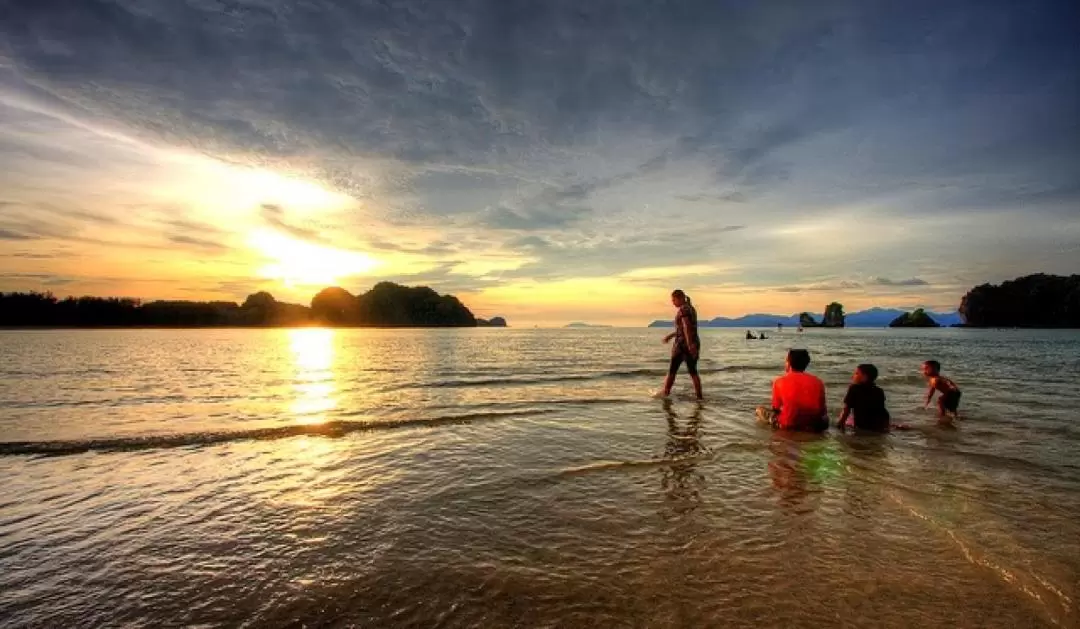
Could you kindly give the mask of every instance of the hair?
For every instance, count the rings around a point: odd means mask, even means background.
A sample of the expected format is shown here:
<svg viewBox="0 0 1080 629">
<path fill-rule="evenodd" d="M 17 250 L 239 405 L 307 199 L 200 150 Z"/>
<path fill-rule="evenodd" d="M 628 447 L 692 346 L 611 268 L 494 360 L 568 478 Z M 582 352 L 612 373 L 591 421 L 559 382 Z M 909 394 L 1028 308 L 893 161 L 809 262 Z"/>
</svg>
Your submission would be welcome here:
<svg viewBox="0 0 1080 629">
<path fill-rule="evenodd" d="M 672 292 L 672 297 L 676 297 L 680 298 L 684 300 L 686 304 L 692 306 L 691 298 L 681 289 L 677 289 Z"/>
<path fill-rule="evenodd" d="M 791 349 L 788 353 L 787 358 L 788 362 L 793 370 L 799 372 L 805 371 L 811 361 L 810 355 L 808 351 L 804 349 Z"/>
<path fill-rule="evenodd" d="M 934 373 L 939 373 L 941 369 L 941 365 L 939 361 L 935 360 L 928 360 L 923 363 L 931 368 Z"/>
<path fill-rule="evenodd" d="M 878 369 L 872 364 L 861 364 L 857 366 L 857 370 L 865 375 L 869 383 L 874 383 L 879 375 Z"/>
</svg>

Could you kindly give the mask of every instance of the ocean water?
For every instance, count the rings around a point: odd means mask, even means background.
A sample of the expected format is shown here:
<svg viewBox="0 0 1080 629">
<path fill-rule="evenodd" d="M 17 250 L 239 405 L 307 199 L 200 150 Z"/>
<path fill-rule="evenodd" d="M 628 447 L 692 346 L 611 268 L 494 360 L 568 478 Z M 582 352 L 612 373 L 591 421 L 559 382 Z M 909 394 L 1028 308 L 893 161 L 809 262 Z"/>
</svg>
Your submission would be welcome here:
<svg viewBox="0 0 1080 629">
<path fill-rule="evenodd" d="M 692 401 L 684 374 L 671 401 L 651 399 L 667 368 L 661 330 L 172 330 L 0 332 L 0 621 L 6 627 L 1080 627 L 1080 333 L 1067 331 L 852 330 L 775 333 L 765 341 L 745 341 L 740 330 L 703 330 L 704 403 Z M 809 348 L 814 372 L 825 378 L 834 417 L 855 363 L 877 364 L 893 417 L 915 428 L 885 436 L 776 434 L 753 423 L 753 407 L 765 402 L 788 347 Z M 925 387 L 917 368 L 934 357 L 964 390 L 960 421 L 948 429 L 921 407 Z"/>
</svg>

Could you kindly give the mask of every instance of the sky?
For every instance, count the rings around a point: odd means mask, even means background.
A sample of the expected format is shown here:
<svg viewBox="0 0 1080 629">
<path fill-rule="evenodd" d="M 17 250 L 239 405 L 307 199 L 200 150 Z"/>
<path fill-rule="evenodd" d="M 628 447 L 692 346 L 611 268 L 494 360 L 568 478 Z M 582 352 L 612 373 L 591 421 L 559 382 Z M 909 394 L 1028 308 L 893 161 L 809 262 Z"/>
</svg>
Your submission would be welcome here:
<svg viewBox="0 0 1080 629">
<path fill-rule="evenodd" d="M 456 294 L 479 316 L 505 315 L 513 325 L 558 325 L 572 321 L 638 326 L 671 314 L 670 291 L 682 287 L 705 317 L 823 310 L 834 299 L 851 311 L 873 306 L 955 308 L 969 287 L 1035 272 L 1080 273 L 1080 49 L 1076 36 L 1080 10 L 1074 1 L 958 1 L 456 0 L 7 0 L 0 8 L 0 290 L 47 290 L 57 294 L 238 301 L 258 289 L 301 304 L 329 284 L 360 293 L 384 279 Z"/>
</svg>

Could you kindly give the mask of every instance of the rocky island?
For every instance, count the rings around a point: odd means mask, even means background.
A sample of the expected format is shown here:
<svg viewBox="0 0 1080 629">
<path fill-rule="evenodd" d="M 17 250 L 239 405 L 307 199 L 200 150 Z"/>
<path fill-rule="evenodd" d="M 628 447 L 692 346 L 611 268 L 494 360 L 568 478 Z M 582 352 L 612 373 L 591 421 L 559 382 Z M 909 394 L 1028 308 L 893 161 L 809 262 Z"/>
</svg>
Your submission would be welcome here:
<svg viewBox="0 0 1080 629">
<path fill-rule="evenodd" d="M 905 313 L 895 318 L 888 326 L 892 328 L 906 327 L 929 328 L 941 327 L 935 320 L 926 313 L 924 309 L 920 308 L 909 313 Z"/>
<path fill-rule="evenodd" d="M 845 316 L 842 304 L 835 302 L 831 302 L 825 309 L 822 320 L 820 323 L 815 320 L 813 316 L 806 312 L 799 314 L 799 325 L 805 328 L 811 327 L 841 328 L 845 327 Z"/>
<path fill-rule="evenodd" d="M 962 299 L 959 311 L 964 325 L 972 327 L 1080 328 L 1080 275 L 1063 276 L 1043 274 L 1036 274 L 1022 277 L 996 285 L 984 284 L 971 289 Z"/>
</svg>

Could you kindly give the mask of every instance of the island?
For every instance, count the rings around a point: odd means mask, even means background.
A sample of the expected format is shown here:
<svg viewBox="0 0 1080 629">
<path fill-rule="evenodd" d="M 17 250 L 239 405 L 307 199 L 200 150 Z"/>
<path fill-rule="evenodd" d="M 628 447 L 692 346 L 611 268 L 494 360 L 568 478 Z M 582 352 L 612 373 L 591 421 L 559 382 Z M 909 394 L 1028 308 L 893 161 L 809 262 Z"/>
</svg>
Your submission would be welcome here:
<svg viewBox="0 0 1080 629">
<path fill-rule="evenodd" d="M 836 302 L 832 302 L 826 306 L 821 323 L 815 320 L 813 316 L 806 312 L 799 314 L 799 325 L 804 328 L 811 327 L 840 328 L 845 327 L 845 316 L 842 304 Z"/>
<path fill-rule="evenodd" d="M 919 308 L 909 313 L 902 314 L 889 323 L 889 327 L 894 328 L 906 327 L 929 328 L 942 327 L 933 318 L 926 313 L 924 309 Z"/>
<path fill-rule="evenodd" d="M 571 322 L 564 327 L 569 328 L 608 328 L 613 327 L 609 325 L 597 324 L 591 324 L 583 322 Z"/>
<path fill-rule="evenodd" d="M 100 327 L 285 327 L 315 325 L 324 326 L 387 327 L 476 327 L 482 325 L 505 328 L 506 320 L 499 316 L 482 324 L 462 302 L 452 295 L 441 295 L 429 287 L 408 287 L 389 282 L 380 282 L 364 293 L 355 296 L 341 287 L 331 287 L 319 291 L 308 306 L 279 302 L 270 293 L 263 291 L 249 295 L 242 304 L 224 301 L 142 301 L 129 298 L 99 297 L 69 297 L 60 299 L 48 292 L 0 293 L 0 327 L 64 327 L 77 328 Z"/>
<path fill-rule="evenodd" d="M 506 319 L 500 316 L 496 316 L 489 319 L 485 319 L 477 318 L 477 327 L 508 327 Z"/>
<path fill-rule="evenodd" d="M 1080 275 L 1063 276 L 1043 274 L 1035 274 L 1017 278 L 998 285 L 984 284 L 971 289 L 961 300 L 960 313 L 964 327 L 1080 328 Z"/>
</svg>

